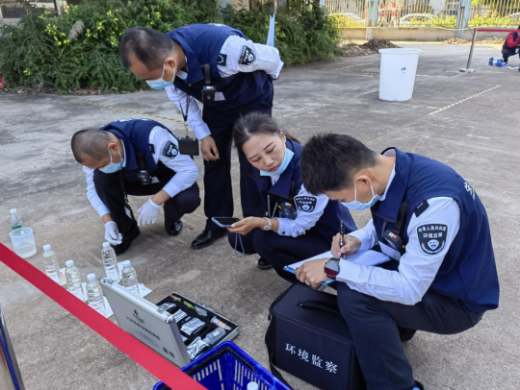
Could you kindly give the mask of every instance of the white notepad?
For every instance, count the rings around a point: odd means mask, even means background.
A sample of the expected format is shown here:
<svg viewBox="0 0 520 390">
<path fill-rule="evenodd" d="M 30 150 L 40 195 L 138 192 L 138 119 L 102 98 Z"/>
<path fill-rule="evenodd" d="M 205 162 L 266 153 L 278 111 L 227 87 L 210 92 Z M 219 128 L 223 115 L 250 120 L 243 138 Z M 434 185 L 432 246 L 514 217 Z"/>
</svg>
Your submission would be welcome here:
<svg viewBox="0 0 520 390">
<path fill-rule="evenodd" d="M 373 266 L 381 264 L 391 260 L 388 256 L 380 252 L 375 251 L 371 250 L 360 250 L 354 254 L 350 255 L 345 259 L 342 259 L 341 262 L 346 261 L 361 265 L 368 266 Z M 294 274 L 296 274 L 296 270 L 303 264 L 309 261 L 320 259 L 329 258 L 333 257 L 332 253 L 329 251 L 318 255 L 284 267 L 284 270 Z M 321 283 L 325 286 L 334 282 L 332 279 Z"/>
</svg>

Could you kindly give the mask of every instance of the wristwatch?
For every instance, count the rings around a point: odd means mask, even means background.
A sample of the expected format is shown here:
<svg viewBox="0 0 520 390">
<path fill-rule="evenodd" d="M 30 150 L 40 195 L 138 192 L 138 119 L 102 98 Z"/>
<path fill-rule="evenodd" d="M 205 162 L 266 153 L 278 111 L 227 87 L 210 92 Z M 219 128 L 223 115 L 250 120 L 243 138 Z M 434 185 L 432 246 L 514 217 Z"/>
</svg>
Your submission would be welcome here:
<svg viewBox="0 0 520 390">
<path fill-rule="evenodd" d="M 262 229 L 265 231 L 270 231 L 272 228 L 272 223 L 271 218 L 266 217 L 262 217 L 267 220 L 268 224 L 269 225 L 264 226 Z"/>
<path fill-rule="evenodd" d="M 330 260 L 326 262 L 324 267 L 324 271 L 327 277 L 328 277 L 335 280 L 340 271 L 339 259 L 334 257 L 329 259 Z"/>
</svg>

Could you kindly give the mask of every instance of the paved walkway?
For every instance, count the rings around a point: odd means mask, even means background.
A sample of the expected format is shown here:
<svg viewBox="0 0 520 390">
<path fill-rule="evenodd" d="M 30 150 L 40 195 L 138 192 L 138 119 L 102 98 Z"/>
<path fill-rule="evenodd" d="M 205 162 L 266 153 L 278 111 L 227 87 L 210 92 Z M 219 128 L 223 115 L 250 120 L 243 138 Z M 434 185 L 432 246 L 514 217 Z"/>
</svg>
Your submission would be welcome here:
<svg viewBox="0 0 520 390">
<path fill-rule="evenodd" d="M 462 74 L 457 70 L 466 65 L 469 46 L 421 45 L 422 52 L 413 101 L 402 103 L 389 103 L 378 100 L 378 55 L 329 63 L 319 63 L 287 69 L 276 83 L 274 115 L 284 129 L 305 142 L 312 134 L 325 131 L 349 134 L 359 138 L 376 151 L 393 146 L 440 160 L 455 168 L 472 184 L 485 204 L 490 218 L 502 291 L 500 310 L 488 313 L 477 327 L 460 335 L 440 336 L 420 332 L 406 347 L 417 377 L 430 390 L 516 390 L 520 381 L 520 335 L 518 255 L 520 248 L 517 231 L 520 218 L 520 191 L 518 162 L 520 115 L 518 111 L 520 72 L 486 66 L 488 57 L 499 57 L 499 52 L 483 46 L 477 47 L 474 59 L 475 74 Z M 0 214 L 4 219 L 0 242 L 8 243 L 6 220 L 11 207 L 18 207 L 29 226 L 34 227 L 40 251 L 43 243 L 53 243 L 62 265 L 69 258 L 76 260 L 84 275 L 91 272 L 103 274 L 100 256 L 104 228 L 85 197 L 85 185 L 81 167 L 75 163 L 70 152 L 70 137 L 76 130 L 89 126 L 99 126 L 123 117 L 160 117 L 181 120 L 180 115 L 162 92 L 150 91 L 136 94 L 77 97 L 69 96 L 0 96 L 1 129 L 0 140 L 1 171 Z M 236 343 L 266 366 L 266 351 L 263 343 L 269 304 L 289 285 L 271 272 L 256 270 L 256 255 L 237 260 L 231 256 L 233 252 L 223 239 L 207 250 L 194 252 L 188 246 L 205 225 L 201 208 L 184 219 L 184 231 L 175 239 L 166 235 L 160 224 L 142 229 L 142 235 L 120 260 L 131 259 L 142 282 L 154 290 L 148 298 L 155 302 L 174 290 L 208 305 L 240 324 L 241 333 Z M 27 388 L 33 390 L 152 389 L 155 379 L 5 267 L 0 265 L 0 295 Z M 178 134 L 182 135 L 182 125 L 172 120 L 158 119 Z M 289 377 L 295 389 L 313 389 L 310 385 Z M 359 227 L 367 221 L 368 213 L 355 213 Z M 232 173 L 238 176 L 238 161 L 235 154 Z M 41 266 L 41 253 L 29 261 Z M 239 216 L 238 190 L 235 186 L 236 212 Z M 131 198 L 132 205 L 137 208 L 143 199 Z"/>
</svg>

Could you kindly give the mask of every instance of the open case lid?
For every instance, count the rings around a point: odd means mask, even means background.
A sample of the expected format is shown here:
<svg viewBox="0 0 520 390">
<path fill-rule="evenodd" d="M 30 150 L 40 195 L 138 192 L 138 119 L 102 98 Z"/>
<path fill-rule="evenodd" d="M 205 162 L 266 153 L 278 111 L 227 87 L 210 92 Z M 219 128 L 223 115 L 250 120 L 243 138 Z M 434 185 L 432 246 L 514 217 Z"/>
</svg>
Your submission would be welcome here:
<svg viewBox="0 0 520 390">
<path fill-rule="evenodd" d="M 105 296 L 109 302 L 115 315 L 120 327 L 132 335 L 164 357 L 178 366 L 182 366 L 190 361 L 186 348 L 176 323 L 172 315 L 166 311 L 161 310 L 154 304 L 143 298 L 135 296 L 120 285 L 107 278 L 103 278 L 100 282 L 102 288 Z"/>
</svg>

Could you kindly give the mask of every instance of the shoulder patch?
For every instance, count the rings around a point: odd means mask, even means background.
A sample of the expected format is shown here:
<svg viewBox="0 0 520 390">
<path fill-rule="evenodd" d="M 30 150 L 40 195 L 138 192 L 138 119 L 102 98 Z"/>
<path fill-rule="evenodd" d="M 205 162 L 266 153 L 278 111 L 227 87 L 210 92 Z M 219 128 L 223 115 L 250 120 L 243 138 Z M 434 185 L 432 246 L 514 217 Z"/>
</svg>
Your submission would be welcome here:
<svg viewBox="0 0 520 390">
<path fill-rule="evenodd" d="M 225 54 L 220 53 L 217 58 L 217 65 L 225 66 L 227 61 L 227 55 Z"/>
<path fill-rule="evenodd" d="M 241 54 L 239 60 L 239 64 L 248 65 L 252 63 L 256 60 L 253 50 L 249 47 L 243 44 Z"/>
<path fill-rule="evenodd" d="M 418 227 L 417 230 L 418 239 L 423 252 L 429 255 L 433 255 L 438 253 L 442 251 L 446 245 L 446 241 L 448 232 L 448 226 L 444 224 L 426 224 Z"/>
<path fill-rule="evenodd" d="M 415 216 L 418 217 L 429 207 L 429 204 L 426 200 L 420 204 L 416 209 L 414 212 Z"/>
<path fill-rule="evenodd" d="M 162 153 L 165 156 L 171 158 L 175 158 L 179 153 L 178 146 L 173 143 L 174 142 L 168 141 L 165 146 Z"/>
<path fill-rule="evenodd" d="M 315 208 L 317 203 L 317 197 L 313 196 L 305 195 L 294 196 L 294 201 L 298 211 L 302 212 L 306 212 L 308 213 L 314 211 Z"/>
<path fill-rule="evenodd" d="M 155 148 L 153 144 L 148 144 L 150 152 L 153 154 L 155 154 Z"/>
</svg>

